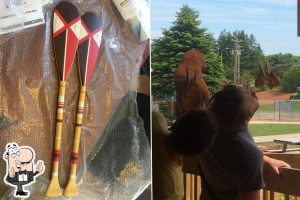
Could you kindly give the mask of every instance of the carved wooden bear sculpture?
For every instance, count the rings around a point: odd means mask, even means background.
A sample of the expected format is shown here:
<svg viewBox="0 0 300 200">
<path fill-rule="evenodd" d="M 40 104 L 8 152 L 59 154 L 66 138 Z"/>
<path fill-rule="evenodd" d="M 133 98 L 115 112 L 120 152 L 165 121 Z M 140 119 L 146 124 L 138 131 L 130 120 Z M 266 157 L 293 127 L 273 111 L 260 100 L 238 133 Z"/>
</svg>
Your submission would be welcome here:
<svg viewBox="0 0 300 200">
<path fill-rule="evenodd" d="M 205 59 L 201 51 L 195 49 L 191 49 L 185 53 L 175 72 L 174 77 L 176 92 L 177 99 L 176 106 L 176 114 L 177 118 L 182 114 L 183 114 L 185 110 L 193 108 L 203 108 L 207 104 L 210 97 L 210 93 L 206 84 L 203 78 L 202 70 L 206 67 Z M 195 77 L 191 81 L 191 77 Z"/>
</svg>

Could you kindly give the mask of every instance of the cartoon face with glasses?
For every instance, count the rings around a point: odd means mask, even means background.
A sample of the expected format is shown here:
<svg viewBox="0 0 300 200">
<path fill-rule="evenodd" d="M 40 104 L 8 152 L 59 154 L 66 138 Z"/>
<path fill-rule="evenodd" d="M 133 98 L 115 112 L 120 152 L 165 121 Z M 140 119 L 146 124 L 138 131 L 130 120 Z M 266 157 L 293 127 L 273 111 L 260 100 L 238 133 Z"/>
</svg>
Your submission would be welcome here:
<svg viewBox="0 0 300 200">
<path fill-rule="evenodd" d="M 15 197 L 29 197 L 30 192 L 23 190 L 23 185 L 29 185 L 35 182 L 35 178 L 34 177 L 39 175 L 43 173 L 44 169 L 45 169 L 43 161 L 39 161 L 36 167 L 34 165 L 35 153 L 32 148 L 27 146 L 23 146 L 19 147 L 17 143 L 10 143 L 6 145 L 6 151 L 4 152 L 3 157 L 7 164 L 7 173 L 4 179 L 4 182 L 9 185 L 16 187 Z"/>
</svg>

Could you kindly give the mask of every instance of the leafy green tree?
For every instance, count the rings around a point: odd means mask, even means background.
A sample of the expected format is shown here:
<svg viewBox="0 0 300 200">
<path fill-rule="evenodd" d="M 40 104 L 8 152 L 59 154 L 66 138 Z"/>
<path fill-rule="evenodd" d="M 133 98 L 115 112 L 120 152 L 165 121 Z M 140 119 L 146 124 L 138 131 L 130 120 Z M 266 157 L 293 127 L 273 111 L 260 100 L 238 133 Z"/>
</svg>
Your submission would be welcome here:
<svg viewBox="0 0 300 200">
<path fill-rule="evenodd" d="M 235 46 L 233 40 L 237 38 L 240 42 L 239 43 L 241 52 L 240 61 L 240 65 L 241 75 L 244 71 L 248 71 L 252 76 L 256 76 L 259 71 L 257 63 L 258 60 L 264 60 L 264 56 L 260 46 L 256 40 L 253 34 L 247 35 L 244 30 L 231 32 L 223 30 L 220 34 L 217 40 L 216 52 L 220 55 L 222 55 L 222 62 L 225 69 L 225 76 L 233 82 L 233 75 L 234 57 L 231 51 L 235 50 Z"/>
<path fill-rule="evenodd" d="M 240 82 L 244 87 L 249 88 L 253 87 L 255 84 L 255 79 L 249 71 L 245 71 L 241 76 L 240 78 Z"/>
<path fill-rule="evenodd" d="M 284 54 L 280 53 L 276 54 L 274 54 L 272 55 L 266 56 L 266 60 L 268 60 L 270 65 L 271 70 L 277 74 L 280 78 L 284 78 L 283 77 L 284 72 L 288 71 L 293 65 L 299 65 L 300 63 L 300 56 L 293 56 L 292 54 L 288 53 Z"/>
<path fill-rule="evenodd" d="M 296 66 L 292 66 L 288 71 L 284 72 L 283 77 L 283 79 L 281 85 L 283 91 L 288 92 L 295 92 L 298 86 L 299 88 L 300 86 L 300 65 L 294 65 Z"/>
<path fill-rule="evenodd" d="M 173 23 L 173 26 L 168 29 L 163 29 L 162 34 L 164 36 L 154 39 L 153 39 L 151 51 L 151 63 L 152 71 L 151 75 L 152 79 L 152 94 L 157 98 L 163 98 L 165 94 L 174 95 L 175 87 L 173 79 L 174 73 L 185 52 L 193 48 L 198 49 L 205 49 L 202 51 L 206 60 L 207 67 L 204 71 L 204 78 L 211 93 L 215 93 L 219 88 L 224 77 L 224 71 L 220 64 L 220 57 L 214 53 L 215 41 L 212 34 L 207 32 L 207 29 L 200 27 L 201 23 L 199 19 L 199 12 L 186 5 L 183 5 L 179 12 L 176 13 L 176 19 Z"/>
</svg>

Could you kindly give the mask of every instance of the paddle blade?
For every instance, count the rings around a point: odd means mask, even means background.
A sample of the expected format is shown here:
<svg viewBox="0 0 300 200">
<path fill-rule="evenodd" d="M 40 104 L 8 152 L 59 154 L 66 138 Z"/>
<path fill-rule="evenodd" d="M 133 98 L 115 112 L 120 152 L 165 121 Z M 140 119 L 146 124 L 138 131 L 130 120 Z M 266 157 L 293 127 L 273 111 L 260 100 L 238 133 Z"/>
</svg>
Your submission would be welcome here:
<svg viewBox="0 0 300 200">
<path fill-rule="evenodd" d="M 76 184 L 76 179 L 74 178 L 70 178 L 66 187 L 63 193 L 64 196 L 69 197 L 77 196 L 78 194 L 78 190 Z"/>
<path fill-rule="evenodd" d="M 57 197 L 61 195 L 62 194 L 59 183 L 58 178 L 57 176 L 52 176 L 50 183 L 45 193 L 45 196 L 50 197 Z"/>
<path fill-rule="evenodd" d="M 99 50 L 100 48 L 102 33 L 102 25 L 99 19 L 95 14 L 91 13 L 85 13 L 85 14 L 81 16 L 82 21 L 81 19 L 80 37 L 78 47 L 78 56 L 81 85 L 86 86 L 92 74 L 98 55 Z"/>
<path fill-rule="evenodd" d="M 66 81 L 72 65 L 75 56 L 79 38 L 80 30 L 80 24 L 81 20 L 77 8 L 72 4 L 68 2 L 63 1 L 57 5 L 54 11 L 53 22 L 53 41 L 54 49 L 59 76 L 61 81 Z"/>
</svg>

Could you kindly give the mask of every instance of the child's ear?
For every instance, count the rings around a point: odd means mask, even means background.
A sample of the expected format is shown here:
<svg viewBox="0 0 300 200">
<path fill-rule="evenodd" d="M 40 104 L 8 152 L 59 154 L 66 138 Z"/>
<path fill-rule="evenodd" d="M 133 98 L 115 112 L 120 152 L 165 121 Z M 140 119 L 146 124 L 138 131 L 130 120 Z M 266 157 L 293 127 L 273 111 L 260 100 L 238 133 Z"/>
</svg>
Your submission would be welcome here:
<svg viewBox="0 0 300 200">
<path fill-rule="evenodd" d="M 5 156 L 5 159 L 9 159 L 7 158 L 9 157 L 7 153 Z"/>
</svg>

